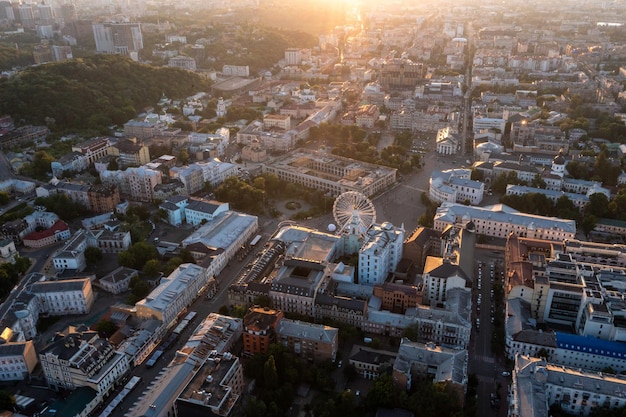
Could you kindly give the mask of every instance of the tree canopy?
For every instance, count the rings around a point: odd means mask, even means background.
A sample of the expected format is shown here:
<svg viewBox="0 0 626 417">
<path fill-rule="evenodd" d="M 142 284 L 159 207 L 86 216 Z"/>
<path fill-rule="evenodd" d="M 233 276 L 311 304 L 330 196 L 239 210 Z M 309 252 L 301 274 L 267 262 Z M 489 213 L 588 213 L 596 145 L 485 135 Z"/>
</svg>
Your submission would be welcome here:
<svg viewBox="0 0 626 417">
<path fill-rule="evenodd" d="M 107 134 L 107 127 L 113 124 L 121 125 L 135 116 L 138 111 L 144 107 L 155 104 L 163 93 L 169 97 L 184 97 L 209 88 L 208 82 L 192 72 L 171 68 L 159 68 L 137 63 L 120 55 L 97 55 L 89 57 L 38 66 L 29 68 L 12 77 L 0 79 L 0 95 L 3 99 L 0 103 L 0 114 L 9 114 L 16 120 L 23 120 L 28 123 L 43 124 L 47 121 L 52 131 L 95 129 Z"/>
</svg>

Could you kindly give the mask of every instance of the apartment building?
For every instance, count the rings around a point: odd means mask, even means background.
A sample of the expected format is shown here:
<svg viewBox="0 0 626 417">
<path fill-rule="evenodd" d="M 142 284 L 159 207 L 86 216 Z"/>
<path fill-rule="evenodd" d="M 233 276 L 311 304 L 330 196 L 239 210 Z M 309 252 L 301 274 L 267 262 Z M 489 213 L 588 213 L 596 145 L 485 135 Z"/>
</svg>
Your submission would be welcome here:
<svg viewBox="0 0 626 417">
<path fill-rule="evenodd" d="M 321 325 L 286 319 L 282 319 L 276 329 L 277 338 L 277 342 L 284 345 L 295 354 L 305 359 L 319 361 L 335 361 L 338 349 L 338 329 L 328 326 Z"/>
<path fill-rule="evenodd" d="M 419 81 L 423 80 L 425 69 L 421 63 L 416 63 L 408 59 L 403 59 L 397 58 L 395 59 L 386 60 L 381 64 L 380 73 L 380 84 L 385 89 L 403 89 L 416 87 Z"/>
<path fill-rule="evenodd" d="M 617 375 L 605 374 L 598 372 L 592 372 L 556 365 L 541 359 L 518 355 L 515 362 L 509 396 L 509 416 L 518 417 L 543 414 L 547 415 L 552 405 L 558 405 L 569 413 L 586 416 L 594 409 L 602 407 L 613 408 L 625 407 L 626 399 L 623 394 L 626 390 L 626 381 Z"/>
<path fill-rule="evenodd" d="M 237 417 L 242 396 L 246 387 L 243 374 L 243 367 L 238 357 L 234 356 L 229 352 L 212 355 L 203 363 L 177 397 L 174 406 L 178 415 L 189 417 L 201 417 L 210 416 Z"/>
<path fill-rule="evenodd" d="M 373 296 L 378 297 L 381 301 L 381 309 L 390 311 L 394 313 L 404 314 L 407 309 L 416 307 L 420 302 L 422 298 L 420 293 L 415 285 L 408 285 L 389 282 L 375 285 L 373 291 Z"/>
<path fill-rule="evenodd" d="M 464 349 L 451 349 L 438 346 L 433 343 L 424 343 L 413 342 L 403 337 L 393 367 L 392 375 L 395 385 L 399 388 L 407 391 L 411 389 L 414 380 L 425 379 L 434 382 L 447 382 L 457 393 L 462 399 L 467 383 L 468 352 Z"/>
<path fill-rule="evenodd" d="M 119 190 L 115 186 L 100 184 L 90 186 L 88 191 L 89 207 L 92 212 L 97 213 L 107 213 L 114 212 L 116 207 L 120 202 Z"/>
<path fill-rule="evenodd" d="M 461 288 L 470 291 L 471 286 L 470 279 L 460 266 L 440 258 L 430 256 L 426 258 L 423 275 L 424 289 L 424 297 L 427 302 L 444 302 L 448 290 L 455 288 Z"/>
<path fill-rule="evenodd" d="M 404 237 L 404 229 L 393 226 L 390 222 L 386 222 L 382 224 L 374 224 L 364 233 L 362 245 L 359 251 L 358 269 L 359 283 L 363 285 L 374 285 L 384 283 L 389 273 L 394 272 L 402 257 L 402 253 Z"/>
<path fill-rule="evenodd" d="M 124 180 L 128 183 L 129 197 L 131 200 L 143 202 L 152 202 L 154 199 L 154 187 L 157 185 L 162 183 L 162 173 L 159 171 L 152 170 L 142 166 L 135 168 L 128 168 L 124 173 Z"/>
<path fill-rule="evenodd" d="M 72 152 L 80 152 L 87 160 L 89 165 L 97 161 L 108 155 L 113 155 L 113 151 L 112 149 L 113 145 L 109 138 L 105 137 L 96 137 L 72 146 Z"/>
<path fill-rule="evenodd" d="M 374 128 L 375 124 L 379 119 L 380 113 L 377 105 L 372 104 L 368 104 L 360 107 L 355 113 L 355 124 L 362 128 L 369 129 Z"/>
<path fill-rule="evenodd" d="M 150 162 L 149 148 L 143 142 L 143 141 L 135 137 L 127 139 L 121 139 L 114 145 L 112 150 L 114 155 L 119 156 L 119 163 L 121 167 L 140 167 Z"/>
<path fill-rule="evenodd" d="M 276 342 L 276 329 L 283 318 L 283 311 L 271 309 L 270 308 L 252 307 L 243 319 L 243 349 L 244 355 L 253 355 L 257 353 L 267 353 L 270 345 Z"/>
<path fill-rule="evenodd" d="M 270 129 L 274 127 L 284 130 L 289 130 L 291 127 L 291 117 L 287 115 L 277 114 L 269 114 L 263 116 L 263 125 L 264 129 Z"/>
<path fill-rule="evenodd" d="M 113 392 L 120 380 L 130 370 L 128 357 L 121 353 L 116 352 L 113 346 L 105 339 L 100 338 L 97 332 L 89 331 L 73 328 L 69 328 L 66 333 L 55 336 L 54 341 L 39 353 L 39 360 L 48 385 L 53 390 L 73 390 L 80 387 L 89 387 L 96 391 L 98 400 L 101 401 Z"/>
<path fill-rule="evenodd" d="M 140 23 L 128 22 L 108 22 L 104 23 L 94 23 L 92 26 L 97 52 L 120 54 L 130 56 L 133 60 L 137 61 L 139 57 L 139 52 L 143 47 L 143 40 Z"/>
</svg>

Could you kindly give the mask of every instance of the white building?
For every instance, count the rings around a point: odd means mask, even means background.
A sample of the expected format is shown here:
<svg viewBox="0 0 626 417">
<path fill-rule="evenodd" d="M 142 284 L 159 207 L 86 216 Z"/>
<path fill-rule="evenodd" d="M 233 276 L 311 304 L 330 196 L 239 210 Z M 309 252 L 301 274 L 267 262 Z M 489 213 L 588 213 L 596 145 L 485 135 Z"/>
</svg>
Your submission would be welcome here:
<svg viewBox="0 0 626 417">
<path fill-rule="evenodd" d="M 445 202 L 437 209 L 434 219 L 434 229 L 441 232 L 448 226 L 462 222 L 474 221 L 477 234 L 505 238 L 514 231 L 518 236 L 557 241 L 574 238 L 576 231 L 575 221 L 527 214 L 519 212 L 505 205 L 497 205 L 485 207 L 475 207 Z"/>
<path fill-rule="evenodd" d="M 115 294 L 119 294 L 128 290 L 129 288 L 130 282 L 133 277 L 138 276 L 138 271 L 127 267 L 120 266 L 113 271 L 103 277 L 99 280 L 99 284 L 104 290 Z"/>
<path fill-rule="evenodd" d="M 5 328 L 0 337 L 3 343 L 0 346 L 0 381 L 20 381 L 29 377 L 36 366 L 38 362 L 37 355 L 33 341 L 12 341 L 13 333 L 9 328 Z"/>
<path fill-rule="evenodd" d="M 469 278 L 463 271 L 460 266 L 448 262 L 444 262 L 443 258 L 428 256 L 425 263 L 423 275 L 424 289 L 424 297 L 430 302 L 440 302 L 445 301 L 447 291 L 453 288 L 461 288 L 469 291 L 468 284 Z"/>
<path fill-rule="evenodd" d="M 207 266 L 207 277 L 217 276 L 234 256 L 241 247 L 247 243 L 258 230 L 258 217 L 232 211 L 228 211 L 221 214 L 209 222 L 205 224 L 182 241 L 182 246 L 186 248 L 191 245 L 197 244 L 202 246 L 207 249 L 210 262 Z"/>
<path fill-rule="evenodd" d="M 402 257 L 402 253 L 404 237 L 404 228 L 394 227 L 390 222 L 386 222 L 380 225 L 375 224 L 370 227 L 363 236 L 363 244 L 359 251 L 358 271 L 359 283 L 365 285 L 376 285 L 385 281 L 389 273 L 393 273 Z"/>
<path fill-rule="evenodd" d="M 464 203 L 468 201 L 473 205 L 479 204 L 482 200 L 484 196 L 484 183 L 477 181 L 471 180 L 471 170 L 467 169 L 452 169 L 443 171 L 432 171 L 429 184 L 429 198 L 433 201 L 439 203 L 443 202 L 460 203 Z"/>
<path fill-rule="evenodd" d="M 540 359 L 518 355 L 515 362 L 509 396 L 509 417 L 521 417 L 541 415 L 548 415 L 550 406 L 557 404 L 571 414 L 586 416 L 594 409 L 602 407 L 615 408 L 626 406 L 626 398 L 623 394 L 626 390 L 626 380 L 619 376 L 594 372 L 588 372 L 578 369 L 573 369 L 549 363 L 544 359 Z"/>
<path fill-rule="evenodd" d="M 67 270 L 70 270 L 79 272 L 85 269 L 86 265 L 86 260 L 84 254 L 84 252 L 87 247 L 87 240 L 84 230 L 80 230 L 69 239 L 61 250 L 53 256 L 53 264 L 56 271 L 59 272 Z"/>
<path fill-rule="evenodd" d="M 187 223 L 197 226 L 203 223 L 213 221 L 216 217 L 222 213 L 229 211 L 229 204 L 216 201 L 196 198 L 190 198 L 187 205 L 184 208 L 184 217 Z"/>
<path fill-rule="evenodd" d="M 90 387 L 97 392 L 98 400 L 101 401 L 113 391 L 116 384 L 129 371 L 129 361 L 126 355 L 116 352 L 114 347 L 105 339 L 100 338 L 97 332 L 91 331 L 80 332 L 70 328 L 67 334 L 56 336 L 55 341 L 40 352 L 39 357 L 48 386 L 55 390 L 67 389 L 71 390 L 81 387 Z"/>
<path fill-rule="evenodd" d="M 446 127 L 438 130 L 436 138 L 436 150 L 438 154 L 443 155 L 455 155 L 459 149 L 460 143 L 459 138 L 452 131 L 450 127 Z"/>
<path fill-rule="evenodd" d="M 189 306 L 197 297 L 201 290 L 208 282 L 207 272 L 205 268 L 194 264 L 182 264 L 167 277 L 162 279 L 160 284 L 145 298 L 136 303 L 137 316 L 146 319 L 156 319 L 161 321 L 165 327 L 171 326 L 174 322 L 179 313 Z"/>
<path fill-rule="evenodd" d="M 413 342 L 403 337 L 393 367 L 392 375 L 395 385 L 408 391 L 411 389 L 413 380 L 427 379 L 433 382 L 446 382 L 460 387 L 464 392 L 467 382 L 468 351 L 464 349 L 451 349 L 438 346 L 433 343 L 424 343 Z"/>
<path fill-rule="evenodd" d="M 36 295 L 40 302 L 40 313 L 45 313 L 56 316 L 58 315 L 87 314 L 90 310 L 94 302 L 94 294 L 92 288 L 91 282 L 89 278 L 75 279 L 55 281 L 42 281 L 33 283 L 28 289 L 31 293 Z"/>
</svg>

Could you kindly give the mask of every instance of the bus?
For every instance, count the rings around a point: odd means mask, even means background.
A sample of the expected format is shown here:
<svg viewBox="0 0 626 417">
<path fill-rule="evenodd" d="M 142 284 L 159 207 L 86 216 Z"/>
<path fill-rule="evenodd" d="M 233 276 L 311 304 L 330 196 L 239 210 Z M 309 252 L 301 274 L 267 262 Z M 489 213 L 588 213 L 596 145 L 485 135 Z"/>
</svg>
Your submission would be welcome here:
<svg viewBox="0 0 626 417">
<path fill-rule="evenodd" d="M 146 363 L 146 367 L 149 368 L 153 367 L 161 356 L 162 356 L 164 350 L 160 349 L 156 351 L 155 352 L 151 357 L 150 357 Z"/>
<path fill-rule="evenodd" d="M 251 246 L 249 247 L 254 247 L 258 244 L 262 237 L 262 235 L 256 235 L 251 241 L 249 245 Z"/>
</svg>

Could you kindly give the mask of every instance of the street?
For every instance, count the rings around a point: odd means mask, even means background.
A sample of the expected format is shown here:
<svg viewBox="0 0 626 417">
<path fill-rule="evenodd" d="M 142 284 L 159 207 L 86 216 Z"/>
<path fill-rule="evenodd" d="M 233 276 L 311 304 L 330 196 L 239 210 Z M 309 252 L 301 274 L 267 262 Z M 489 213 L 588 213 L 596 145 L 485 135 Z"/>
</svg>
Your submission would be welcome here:
<svg viewBox="0 0 626 417">
<path fill-rule="evenodd" d="M 503 362 L 504 358 L 493 353 L 491 349 L 491 343 L 493 331 L 493 325 L 491 321 L 492 314 L 503 314 L 503 312 L 492 310 L 494 303 L 491 293 L 493 282 L 490 276 L 491 272 L 491 265 L 494 265 L 494 280 L 502 270 L 503 254 L 497 254 L 491 251 L 476 249 L 476 255 L 475 282 L 473 286 L 473 306 L 474 320 L 469 350 L 469 362 L 468 373 L 476 374 L 478 381 L 478 387 L 477 416 L 506 416 L 506 389 L 499 391 L 501 398 L 501 405 L 499 409 L 492 408 L 490 402 L 491 393 L 495 394 L 499 383 L 505 389 L 508 385 L 508 378 L 502 377 L 502 372 L 508 371 Z M 478 289 L 478 267 L 480 261 L 482 274 L 480 289 Z M 478 301 L 479 295 L 482 300 L 479 307 Z M 476 318 L 480 324 L 476 324 Z"/>
</svg>

